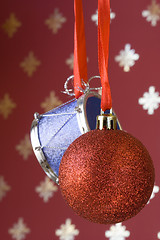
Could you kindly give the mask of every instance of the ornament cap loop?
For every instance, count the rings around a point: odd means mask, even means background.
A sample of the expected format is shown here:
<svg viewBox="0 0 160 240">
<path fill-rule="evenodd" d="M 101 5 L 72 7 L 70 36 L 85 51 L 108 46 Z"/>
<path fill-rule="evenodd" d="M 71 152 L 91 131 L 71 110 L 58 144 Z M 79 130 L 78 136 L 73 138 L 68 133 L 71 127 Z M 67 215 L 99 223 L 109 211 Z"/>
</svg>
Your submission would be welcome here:
<svg viewBox="0 0 160 240">
<path fill-rule="evenodd" d="M 117 117 L 115 115 L 111 114 L 104 114 L 97 116 L 97 124 L 96 128 L 100 130 L 106 129 L 107 130 L 116 130 L 117 128 Z"/>
</svg>

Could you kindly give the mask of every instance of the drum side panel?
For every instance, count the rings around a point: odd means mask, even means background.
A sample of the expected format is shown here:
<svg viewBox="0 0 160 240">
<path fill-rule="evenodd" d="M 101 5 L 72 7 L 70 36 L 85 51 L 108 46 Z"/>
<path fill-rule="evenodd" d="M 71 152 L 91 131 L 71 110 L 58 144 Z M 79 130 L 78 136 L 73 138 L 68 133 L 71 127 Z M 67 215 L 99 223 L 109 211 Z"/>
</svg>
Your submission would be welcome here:
<svg viewBox="0 0 160 240">
<path fill-rule="evenodd" d="M 62 128 L 66 121 L 67 121 L 71 118 L 73 114 L 76 114 L 75 109 L 77 101 L 76 100 L 72 102 L 71 102 L 68 104 L 62 105 L 58 108 L 54 109 L 49 112 L 45 113 L 44 116 L 42 115 L 39 121 L 38 128 L 38 133 L 41 146 L 44 146 L 48 144 L 48 143 L 57 132 Z"/>
<path fill-rule="evenodd" d="M 38 127 L 38 131 L 39 139 L 42 149 L 43 152 L 48 163 L 54 172 L 58 175 L 59 167 L 61 160 L 65 151 L 68 147 L 75 139 L 81 135 L 81 134 L 77 121 L 75 108 L 77 103 L 77 101 L 75 100 L 70 102 L 67 104 L 62 105 L 58 108 L 52 110 L 41 116 L 39 120 Z"/>
<path fill-rule="evenodd" d="M 44 148 L 43 146 L 43 151 L 48 163 L 54 172 L 58 175 L 60 163 L 62 158 L 65 151 L 73 141 L 81 135 L 77 122 L 76 113 L 60 130 L 50 141 Z"/>
</svg>

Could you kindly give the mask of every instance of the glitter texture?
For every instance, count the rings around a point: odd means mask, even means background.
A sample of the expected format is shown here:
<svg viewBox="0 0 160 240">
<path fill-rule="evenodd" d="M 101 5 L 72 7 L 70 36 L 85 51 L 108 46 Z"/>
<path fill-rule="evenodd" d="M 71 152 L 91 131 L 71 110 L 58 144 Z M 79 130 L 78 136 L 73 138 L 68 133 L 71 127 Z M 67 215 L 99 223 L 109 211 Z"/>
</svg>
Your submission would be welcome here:
<svg viewBox="0 0 160 240">
<path fill-rule="evenodd" d="M 121 222 L 126 220 L 136 215 L 145 205 L 148 201 L 152 192 L 154 184 L 154 167 L 150 156 L 147 150 L 142 143 L 131 135 L 121 130 L 93 130 L 81 136 L 72 143 L 66 151 L 61 162 L 59 172 L 59 178 L 61 191 L 64 198 L 71 208 L 79 215 L 95 223 L 110 224 Z"/>
</svg>

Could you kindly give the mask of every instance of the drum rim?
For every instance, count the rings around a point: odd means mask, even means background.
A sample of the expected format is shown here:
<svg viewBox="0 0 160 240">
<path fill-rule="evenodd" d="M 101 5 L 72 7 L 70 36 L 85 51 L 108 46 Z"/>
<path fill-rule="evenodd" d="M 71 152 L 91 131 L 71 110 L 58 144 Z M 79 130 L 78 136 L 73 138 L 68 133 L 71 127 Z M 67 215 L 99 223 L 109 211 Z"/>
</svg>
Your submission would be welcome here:
<svg viewBox="0 0 160 240">
<path fill-rule="evenodd" d="M 88 120 L 87 118 L 86 105 L 88 98 L 92 97 L 96 97 L 100 99 L 101 101 L 101 95 L 96 92 L 91 91 L 83 95 L 79 98 L 77 100 L 77 119 L 79 127 L 80 130 L 82 134 L 83 134 L 91 130 L 89 126 Z"/>
<path fill-rule="evenodd" d="M 52 169 L 48 163 L 42 150 L 40 142 L 38 136 L 38 125 L 40 117 L 40 115 L 36 113 L 35 114 L 35 118 L 32 123 L 31 128 L 31 134 L 30 132 L 32 146 L 34 153 L 38 161 L 42 168 L 49 178 L 53 180 L 53 181 L 59 185 L 59 181 L 58 177 L 54 171 Z"/>
</svg>

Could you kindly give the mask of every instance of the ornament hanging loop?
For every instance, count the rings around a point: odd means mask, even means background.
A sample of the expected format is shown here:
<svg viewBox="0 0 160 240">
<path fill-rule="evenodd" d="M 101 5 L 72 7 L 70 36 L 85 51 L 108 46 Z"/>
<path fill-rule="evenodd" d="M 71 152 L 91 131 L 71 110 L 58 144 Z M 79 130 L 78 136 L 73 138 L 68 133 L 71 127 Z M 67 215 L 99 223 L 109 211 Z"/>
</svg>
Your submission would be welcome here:
<svg viewBox="0 0 160 240">
<path fill-rule="evenodd" d="M 80 86 L 76 85 L 77 90 L 84 94 L 89 93 L 87 92 L 94 90 L 92 91 L 97 91 L 102 89 L 102 87 L 95 87 L 91 88 L 90 85 L 91 80 L 96 79 L 100 79 L 100 76 L 94 76 L 90 78 L 87 83 L 84 80 L 83 82 L 83 78 L 81 81 L 82 87 L 78 87 Z M 66 90 L 61 92 L 70 96 L 75 96 L 74 89 L 68 88 L 69 82 L 70 84 L 70 81 L 73 86 L 74 76 L 75 75 L 71 75 L 71 76 L 67 78 L 66 82 L 64 84 L 64 89 Z"/>
</svg>

